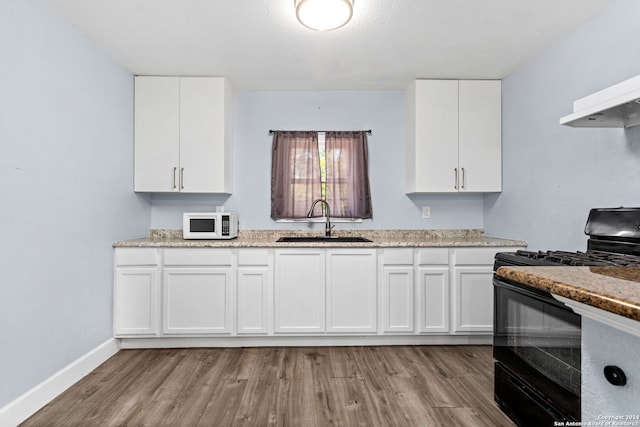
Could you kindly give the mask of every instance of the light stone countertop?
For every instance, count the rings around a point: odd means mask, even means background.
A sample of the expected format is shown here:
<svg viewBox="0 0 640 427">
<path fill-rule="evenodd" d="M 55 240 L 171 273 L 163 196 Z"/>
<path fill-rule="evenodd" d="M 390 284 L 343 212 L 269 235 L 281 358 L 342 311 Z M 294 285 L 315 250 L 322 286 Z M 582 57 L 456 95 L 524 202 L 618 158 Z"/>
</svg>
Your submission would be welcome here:
<svg viewBox="0 0 640 427">
<path fill-rule="evenodd" d="M 323 236 L 323 231 L 273 230 L 244 230 L 239 232 L 238 238 L 227 240 L 183 240 L 181 230 L 151 230 L 149 237 L 115 242 L 112 247 L 152 247 L 175 248 L 209 248 L 222 247 L 226 248 L 253 247 L 281 248 L 298 247 L 353 247 L 366 248 L 389 247 L 526 247 L 526 242 L 518 240 L 509 240 L 485 236 L 483 230 L 477 229 L 427 230 L 334 230 L 333 236 L 360 236 L 372 240 L 372 242 L 276 242 L 280 237 L 291 236 Z"/>
<path fill-rule="evenodd" d="M 500 277 L 547 291 L 565 298 L 634 320 L 640 321 L 640 267 L 593 266 L 589 267 L 555 266 L 537 266 L 533 267 L 500 267 L 496 274 Z"/>
</svg>

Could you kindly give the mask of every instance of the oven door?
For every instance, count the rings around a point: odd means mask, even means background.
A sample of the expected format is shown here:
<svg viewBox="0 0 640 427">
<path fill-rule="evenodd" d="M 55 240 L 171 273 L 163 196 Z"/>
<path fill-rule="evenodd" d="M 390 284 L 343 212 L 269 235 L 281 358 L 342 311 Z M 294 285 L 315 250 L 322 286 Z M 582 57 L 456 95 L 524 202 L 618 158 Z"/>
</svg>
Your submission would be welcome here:
<svg viewBox="0 0 640 427">
<path fill-rule="evenodd" d="M 547 292 L 494 278 L 494 357 L 496 361 L 495 395 L 497 401 L 509 415 L 522 425 L 532 425 L 531 412 L 541 415 L 540 421 L 547 420 L 542 425 L 549 421 L 580 420 L 581 371 L 581 317 L 557 301 Z"/>
</svg>

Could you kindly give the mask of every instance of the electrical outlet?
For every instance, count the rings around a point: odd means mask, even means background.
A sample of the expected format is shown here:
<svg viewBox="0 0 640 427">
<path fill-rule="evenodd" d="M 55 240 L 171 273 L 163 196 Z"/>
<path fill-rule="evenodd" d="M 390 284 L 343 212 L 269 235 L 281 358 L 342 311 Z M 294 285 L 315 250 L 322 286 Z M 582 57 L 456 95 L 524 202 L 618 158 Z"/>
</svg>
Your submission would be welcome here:
<svg viewBox="0 0 640 427">
<path fill-rule="evenodd" d="M 216 206 L 216 212 L 225 212 L 225 207 L 223 206 Z"/>
<path fill-rule="evenodd" d="M 426 219 L 431 217 L 430 207 L 428 206 L 423 206 L 422 209 L 422 217 Z"/>
</svg>

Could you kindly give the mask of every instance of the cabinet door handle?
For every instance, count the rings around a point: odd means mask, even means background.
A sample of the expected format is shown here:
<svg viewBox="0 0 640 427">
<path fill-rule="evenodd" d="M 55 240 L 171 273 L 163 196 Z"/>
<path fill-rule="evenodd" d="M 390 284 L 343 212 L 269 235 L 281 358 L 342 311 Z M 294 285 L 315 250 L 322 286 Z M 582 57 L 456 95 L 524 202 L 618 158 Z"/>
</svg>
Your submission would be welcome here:
<svg viewBox="0 0 640 427">
<path fill-rule="evenodd" d="M 177 167 L 174 167 L 173 170 L 173 181 L 172 188 L 174 189 L 178 188 L 176 186 L 176 175 Z"/>
<path fill-rule="evenodd" d="M 458 189 L 458 175 L 457 168 L 454 168 L 454 189 Z"/>
<path fill-rule="evenodd" d="M 465 167 L 461 168 L 462 177 L 461 180 L 461 188 L 464 189 L 465 187 Z"/>
<path fill-rule="evenodd" d="M 182 167 L 180 173 L 180 188 L 183 189 L 184 189 L 184 167 Z"/>
</svg>

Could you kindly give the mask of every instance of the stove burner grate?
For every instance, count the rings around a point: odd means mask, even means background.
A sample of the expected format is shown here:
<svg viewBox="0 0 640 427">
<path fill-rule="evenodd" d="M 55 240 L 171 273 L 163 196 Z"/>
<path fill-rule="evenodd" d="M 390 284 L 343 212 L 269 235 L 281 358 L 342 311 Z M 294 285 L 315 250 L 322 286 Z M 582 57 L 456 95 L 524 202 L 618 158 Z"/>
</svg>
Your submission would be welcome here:
<svg viewBox="0 0 640 427">
<path fill-rule="evenodd" d="M 522 259 L 529 259 L 543 261 L 552 265 L 587 266 L 640 266 L 640 257 L 638 256 L 600 251 L 575 252 L 559 251 L 538 251 L 536 252 L 523 250 L 519 250 L 514 254 Z"/>
</svg>

